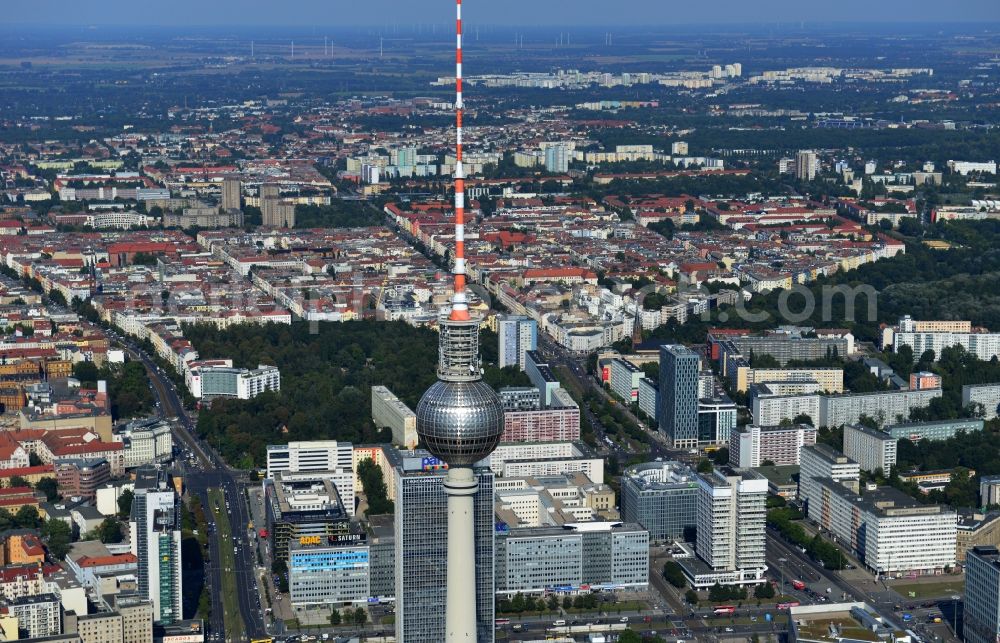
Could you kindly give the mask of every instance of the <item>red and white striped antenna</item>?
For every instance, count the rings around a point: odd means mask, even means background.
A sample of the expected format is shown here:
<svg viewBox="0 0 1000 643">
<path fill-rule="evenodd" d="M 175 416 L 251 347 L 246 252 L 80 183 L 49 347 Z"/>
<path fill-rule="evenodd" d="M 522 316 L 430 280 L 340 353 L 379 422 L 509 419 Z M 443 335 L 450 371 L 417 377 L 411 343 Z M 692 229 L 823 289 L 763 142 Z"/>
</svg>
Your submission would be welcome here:
<svg viewBox="0 0 1000 643">
<path fill-rule="evenodd" d="M 462 0 L 456 0 L 456 100 L 455 104 L 456 118 L 456 162 L 454 172 L 455 194 L 454 198 L 455 216 L 455 246 L 454 289 L 450 319 L 456 321 L 465 321 L 470 319 L 465 289 L 466 283 L 464 244 L 464 180 L 462 123 L 464 106 L 462 95 Z"/>
</svg>

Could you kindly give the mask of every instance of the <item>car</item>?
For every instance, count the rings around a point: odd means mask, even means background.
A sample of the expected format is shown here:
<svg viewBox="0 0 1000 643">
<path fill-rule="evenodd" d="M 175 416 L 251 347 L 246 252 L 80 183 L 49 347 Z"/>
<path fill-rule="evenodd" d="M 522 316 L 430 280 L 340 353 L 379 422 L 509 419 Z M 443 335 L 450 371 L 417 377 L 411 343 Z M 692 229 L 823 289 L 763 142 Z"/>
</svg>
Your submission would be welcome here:
<svg viewBox="0 0 1000 643">
<path fill-rule="evenodd" d="M 627 616 L 622 616 L 619 622 L 624 623 L 628 623 L 629 621 L 629 617 Z"/>
<path fill-rule="evenodd" d="M 734 632 L 734 629 L 731 627 L 726 627 L 725 630 L 725 632 L 730 633 Z"/>
</svg>

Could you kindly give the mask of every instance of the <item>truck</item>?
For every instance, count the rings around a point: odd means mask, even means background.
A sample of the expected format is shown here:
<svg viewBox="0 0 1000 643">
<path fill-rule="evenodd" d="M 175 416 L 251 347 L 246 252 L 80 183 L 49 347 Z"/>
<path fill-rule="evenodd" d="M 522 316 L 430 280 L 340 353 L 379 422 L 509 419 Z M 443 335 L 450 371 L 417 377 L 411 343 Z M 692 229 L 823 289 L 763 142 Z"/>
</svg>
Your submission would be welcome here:
<svg viewBox="0 0 1000 643">
<path fill-rule="evenodd" d="M 792 584 L 793 588 L 797 590 L 804 590 L 806 586 L 804 582 L 800 580 L 793 580 L 791 584 Z"/>
</svg>

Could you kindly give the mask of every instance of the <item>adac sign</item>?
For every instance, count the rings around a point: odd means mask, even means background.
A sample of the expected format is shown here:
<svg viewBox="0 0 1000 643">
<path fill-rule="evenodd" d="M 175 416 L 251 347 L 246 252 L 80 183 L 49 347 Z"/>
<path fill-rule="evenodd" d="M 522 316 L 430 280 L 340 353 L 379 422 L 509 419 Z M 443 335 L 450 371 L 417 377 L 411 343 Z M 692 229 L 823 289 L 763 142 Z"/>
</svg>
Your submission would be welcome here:
<svg viewBox="0 0 1000 643">
<path fill-rule="evenodd" d="M 311 545 L 319 545 L 321 542 L 321 536 L 302 536 L 299 540 L 300 545 L 304 546 Z"/>
</svg>

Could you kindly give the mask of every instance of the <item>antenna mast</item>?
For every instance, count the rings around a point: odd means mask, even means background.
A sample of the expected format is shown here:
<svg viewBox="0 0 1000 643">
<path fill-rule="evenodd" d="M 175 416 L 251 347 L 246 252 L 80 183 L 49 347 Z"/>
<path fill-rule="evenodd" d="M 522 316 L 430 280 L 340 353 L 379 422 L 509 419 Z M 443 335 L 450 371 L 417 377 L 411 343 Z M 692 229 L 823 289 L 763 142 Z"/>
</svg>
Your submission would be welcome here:
<svg viewBox="0 0 1000 643">
<path fill-rule="evenodd" d="M 462 92 L 462 20 L 461 16 L 462 0 L 456 0 L 456 100 L 455 104 L 456 120 L 456 161 L 454 173 L 455 193 L 454 198 L 455 220 L 455 245 L 454 290 L 450 319 L 457 321 L 470 320 L 465 290 L 466 284 L 464 244 L 464 212 L 465 208 L 464 197 L 465 187 L 463 161 L 463 130 L 462 125 L 464 106 Z"/>
</svg>

